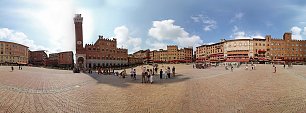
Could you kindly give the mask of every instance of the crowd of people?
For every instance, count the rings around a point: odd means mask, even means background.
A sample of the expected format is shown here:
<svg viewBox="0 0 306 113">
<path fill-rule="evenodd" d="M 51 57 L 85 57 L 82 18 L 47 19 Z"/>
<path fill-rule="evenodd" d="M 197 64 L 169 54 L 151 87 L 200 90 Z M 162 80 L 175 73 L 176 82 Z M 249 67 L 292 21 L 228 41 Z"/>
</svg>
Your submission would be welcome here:
<svg viewBox="0 0 306 113">
<path fill-rule="evenodd" d="M 211 67 L 212 65 L 208 63 L 195 63 L 197 64 L 193 64 L 193 68 L 200 69 L 205 69 Z"/>
<path fill-rule="evenodd" d="M 151 85 L 154 81 L 155 76 L 159 76 L 160 79 L 166 79 L 177 76 L 176 75 L 175 72 L 175 68 L 173 65 L 172 70 L 169 66 L 165 67 L 162 64 L 161 68 L 158 68 L 158 65 L 153 65 L 152 67 L 150 66 L 141 66 L 141 83 L 151 83 Z M 119 77 L 120 78 L 126 78 L 126 76 L 128 76 L 126 69 L 124 69 L 121 71 L 117 71 L 109 69 L 109 70 L 107 69 L 97 68 L 97 74 L 101 74 L 114 75 Z M 130 76 L 132 80 L 136 80 L 136 77 L 137 73 L 136 68 L 131 68 L 130 71 Z M 88 73 L 91 74 L 93 73 L 93 70 L 91 69 L 87 69 Z M 150 67 L 152 68 L 149 68 Z M 139 74 L 140 76 L 140 73 Z"/>
<path fill-rule="evenodd" d="M 147 66 L 142 65 L 140 68 L 141 73 L 137 73 L 136 69 L 137 68 L 131 68 L 129 73 L 132 80 L 136 80 L 137 77 L 136 76 L 137 74 L 140 75 L 141 79 L 141 83 L 150 83 L 152 84 L 159 74 L 159 79 L 168 79 L 176 76 L 176 71 L 174 65 L 172 68 L 169 66 L 164 66 L 162 63 L 160 67 L 157 66 L 159 65 Z M 111 69 L 97 68 L 97 72 L 98 74 L 115 75 L 119 77 L 120 78 L 126 78 L 126 76 L 128 76 L 126 69 L 124 69 L 121 71 L 116 71 L 113 69 Z M 238 68 L 239 68 L 241 64 L 236 65 L 228 64 L 222 64 L 224 65 L 226 70 L 231 70 L 233 73 L 234 67 L 234 66 Z M 210 64 L 193 64 L 193 68 L 197 68 L 199 69 L 204 68 L 204 69 L 211 66 Z M 256 65 L 252 63 L 252 64 L 245 64 L 245 70 L 256 70 Z M 273 68 L 275 74 L 276 72 L 276 67 L 273 63 Z M 93 70 L 89 69 L 88 71 L 91 75 L 92 71 Z M 292 65 L 288 64 L 288 68 L 292 67 Z M 284 63 L 284 70 L 286 66 Z"/>
<path fill-rule="evenodd" d="M 154 76 L 158 75 L 158 66 L 153 66 L 153 68 L 151 69 L 147 68 L 149 67 L 141 66 L 142 74 L 141 72 L 141 77 L 142 83 L 150 83 L 152 84 L 154 80 Z M 167 67 L 163 70 L 164 66 L 163 65 L 159 72 L 159 78 L 161 79 L 165 78 L 166 79 L 171 78 L 171 74 L 173 78 L 174 76 L 175 78 L 175 68 L 173 65 L 172 70 L 169 66 Z M 134 71 L 131 71 L 131 76 L 135 77 L 132 79 L 136 79 L 136 73 L 135 69 L 130 69 Z"/>
<path fill-rule="evenodd" d="M 160 79 L 168 79 L 176 76 L 175 73 L 175 68 L 173 65 L 172 70 L 169 66 L 165 68 L 164 67 L 163 65 L 161 69 L 160 67 L 160 70 L 157 65 L 156 65 L 151 68 L 148 67 L 150 66 L 141 66 L 141 83 L 151 83 L 151 85 L 154 81 L 155 76 L 159 76 Z M 126 68 L 120 72 L 120 71 L 113 72 L 115 76 L 119 76 L 119 78 L 126 78 L 127 74 Z M 131 68 L 130 71 L 130 76 L 132 80 L 136 80 L 136 77 L 137 73 L 136 68 Z M 159 71 L 159 73 L 158 74 L 158 69 Z M 99 70 L 98 73 L 100 73 Z"/>
</svg>

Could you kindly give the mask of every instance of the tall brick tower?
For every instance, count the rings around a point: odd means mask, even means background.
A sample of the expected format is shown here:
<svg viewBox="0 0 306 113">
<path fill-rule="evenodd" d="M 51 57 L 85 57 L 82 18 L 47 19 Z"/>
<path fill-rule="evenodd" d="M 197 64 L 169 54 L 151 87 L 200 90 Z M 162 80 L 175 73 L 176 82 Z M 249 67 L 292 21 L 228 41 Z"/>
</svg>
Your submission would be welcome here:
<svg viewBox="0 0 306 113">
<path fill-rule="evenodd" d="M 82 25 L 83 17 L 81 17 L 81 14 L 76 14 L 74 18 L 75 30 L 76 46 L 76 53 L 79 54 L 77 53 L 81 54 L 85 51 L 82 50 L 84 49 L 83 46 L 83 34 Z"/>
<path fill-rule="evenodd" d="M 76 61 L 77 67 L 80 67 L 78 68 L 83 69 L 85 67 L 86 55 L 83 45 L 83 32 L 82 28 L 83 16 L 82 18 L 81 14 L 76 14 L 74 18 L 75 30 L 76 51 Z"/>
</svg>

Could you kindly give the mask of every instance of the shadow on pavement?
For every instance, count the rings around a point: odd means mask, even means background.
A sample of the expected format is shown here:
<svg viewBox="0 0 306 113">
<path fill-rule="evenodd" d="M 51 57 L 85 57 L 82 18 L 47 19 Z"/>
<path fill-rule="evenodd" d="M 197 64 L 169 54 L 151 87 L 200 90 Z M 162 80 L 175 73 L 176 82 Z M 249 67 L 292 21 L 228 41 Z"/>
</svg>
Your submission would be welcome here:
<svg viewBox="0 0 306 113">
<path fill-rule="evenodd" d="M 86 73 L 85 74 L 91 77 L 97 81 L 97 83 L 102 84 L 106 84 L 118 87 L 127 87 L 131 85 L 131 84 L 151 84 L 149 83 L 142 83 L 141 76 L 142 75 L 137 75 L 136 78 L 136 80 L 133 79 L 132 80 L 130 75 L 126 76 L 126 78 L 119 78 L 118 76 L 112 75 L 104 75 L 98 74 L 94 72 L 95 73 L 90 74 Z M 160 80 L 159 75 L 155 75 L 153 80 L 153 84 L 151 85 L 159 85 L 175 83 L 185 81 L 191 78 L 187 77 L 184 76 L 186 75 L 177 74 L 176 77 L 173 77 L 169 79 L 164 79 L 166 78 L 161 79 Z"/>
</svg>

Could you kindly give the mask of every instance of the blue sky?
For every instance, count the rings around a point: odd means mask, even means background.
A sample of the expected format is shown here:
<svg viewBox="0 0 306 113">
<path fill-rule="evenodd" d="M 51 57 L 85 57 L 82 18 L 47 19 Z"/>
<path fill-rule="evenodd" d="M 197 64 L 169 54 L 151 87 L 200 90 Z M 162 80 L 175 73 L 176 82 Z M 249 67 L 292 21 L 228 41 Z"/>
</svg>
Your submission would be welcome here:
<svg viewBox="0 0 306 113">
<path fill-rule="evenodd" d="M 110 38 L 114 37 L 118 39 L 118 47 L 128 48 L 130 53 L 142 49 L 155 49 L 164 48 L 168 45 L 178 44 L 180 47 L 195 46 L 210 43 L 217 42 L 222 38 L 226 39 L 263 37 L 268 34 L 276 38 L 281 38 L 284 32 L 292 32 L 294 39 L 306 39 L 306 2 L 302 0 L 278 0 L 277 2 L 272 0 L 258 0 L 254 1 L 246 0 L 220 0 L 216 1 L 206 0 L 150 0 L 77 0 L 43 0 L 39 1 L 33 0 L 0 0 L 0 40 L 11 41 L 27 45 L 32 50 L 46 49 L 50 52 L 54 52 L 74 50 L 74 34 L 73 17 L 75 13 L 81 13 L 84 19 L 83 23 L 84 43 L 91 43 L 95 42 L 99 35 Z"/>
</svg>

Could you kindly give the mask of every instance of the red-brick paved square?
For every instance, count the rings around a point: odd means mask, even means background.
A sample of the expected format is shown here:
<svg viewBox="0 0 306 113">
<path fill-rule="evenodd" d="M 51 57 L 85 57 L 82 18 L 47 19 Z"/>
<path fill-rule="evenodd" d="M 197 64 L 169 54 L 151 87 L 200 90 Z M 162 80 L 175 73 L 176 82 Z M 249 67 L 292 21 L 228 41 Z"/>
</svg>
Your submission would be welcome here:
<svg viewBox="0 0 306 113">
<path fill-rule="evenodd" d="M 95 73 L 91 75 L 80 73 L 72 73 L 72 71 L 68 71 L 31 67 L 24 67 L 23 70 L 15 70 L 10 73 L 10 67 L 4 66 L 0 66 L 0 112 L 25 112 L 29 113 L 38 112 L 48 112 L 52 113 L 57 112 L 79 112 L 81 113 L 92 112 L 121 113 L 119 112 L 144 113 L 148 112 L 152 113 L 166 113 L 213 112 L 217 113 L 224 112 L 272 112 L 276 113 L 281 112 L 293 113 L 300 112 L 306 112 L 306 66 L 295 66 L 285 69 L 281 66 L 277 64 L 277 72 L 273 73 L 272 65 L 257 65 L 256 70 L 245 70 L 243 65 L 239 68 L 235 68 L 233 72 L 227 70 L 222 66 L 205 69 L 193 69 L 192 65 L 180 64 L 164 64 L 164 66 L 175 66 L 177 71 L 176 77 L 169 79 L 159 79 L 159 75 L 154 76 L 154 84 L 141 83 L 141 70 L 137 67 L 137 80 L 132 80 L 129 76 L 125 79 L 112 75 L 98 75 Z M 127 73 L 131 70 L 127 68 Z"/>
</svg>

